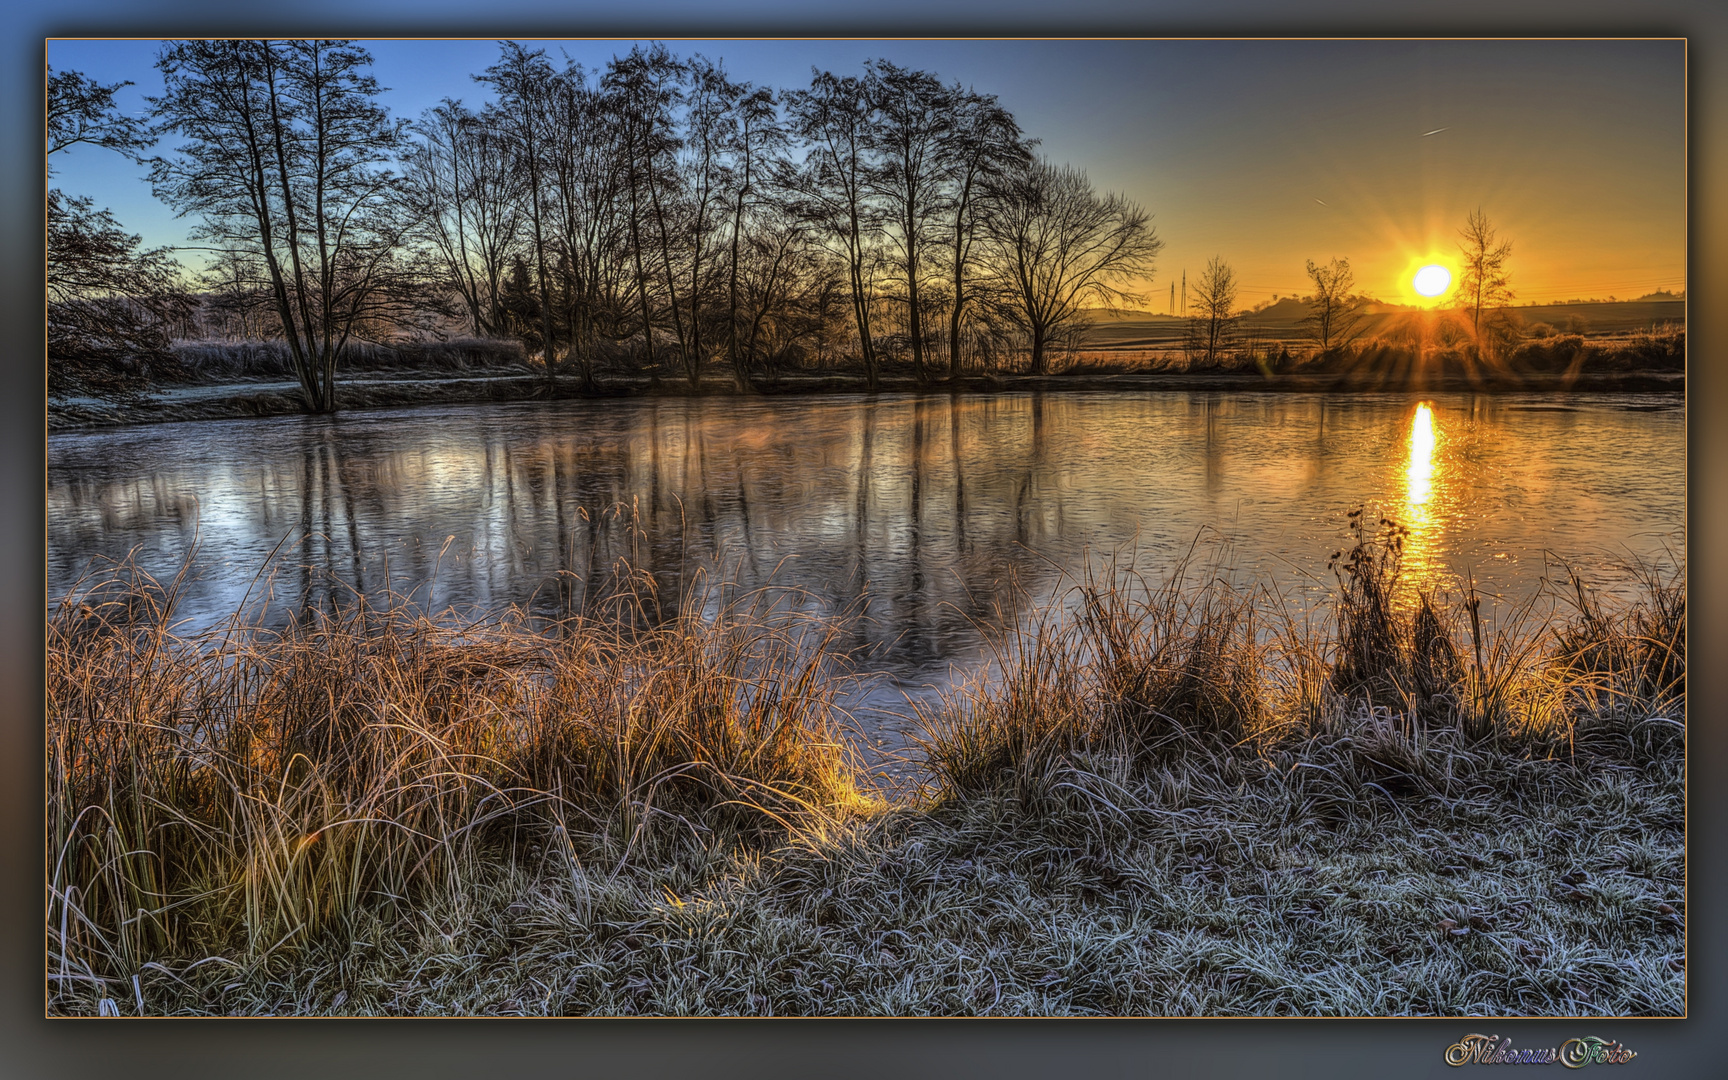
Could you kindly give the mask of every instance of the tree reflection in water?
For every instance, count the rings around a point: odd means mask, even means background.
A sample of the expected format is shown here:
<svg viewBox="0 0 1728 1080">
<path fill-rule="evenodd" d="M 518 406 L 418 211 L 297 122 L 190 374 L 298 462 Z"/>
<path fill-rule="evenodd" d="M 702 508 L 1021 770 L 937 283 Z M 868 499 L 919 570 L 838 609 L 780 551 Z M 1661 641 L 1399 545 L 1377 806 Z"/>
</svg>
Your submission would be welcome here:
<svg viewBox="0 0 1728 1080">
<path fill-rule="evenodd" d="M 1325 558 L 1342 540 L 1345 510 L 1357 504 L 1415 522 L 1410 567 L 1436 586 L 1468 568 L 1484 592 L 1523 596 L 1541 572 L 1544 549 L 1590 560 L 1684 549 L 1684 422 L 1678 399 L 1584 401 L 1564 410 L 1520 399 L 1438 395 L 1418 402 L 1398 395 L 1048 394 L 661 399 L 385 411 L 313 418 L 179 424 L 53 436 L 47 505 L 49 599 L 59 597 L 96 556 L 118 557 L 137 545 L 143 566 L 167 577 L 199 537 L 198 568 L 179 609 L 195 628 L 226 619 L 278 543 L 274 618 L 387 586 L 433 608 L 493 609 L 513 603 L 547 619 L 603 609 L 628 566 L 649 586 L 640 618 L 664 621 L 693 590 L 725 581 L 730 596 L 771 585 L 806 589 L 809 609 L 854 613 L 847 643 L 890 689 L 944 685 L 952 665 L 977 662 L 984 630 L 1059 592 L 1060 574 L 1118 546 L 1135 545 L 1143 568 L 1157 574 L 1208 529 L 1240 577 L 1274 576 L 1301 601 L 1323 597 Z M 1414 436 L 1424 415 L 1436 437 L 1419 499 Z"/>
</svg>

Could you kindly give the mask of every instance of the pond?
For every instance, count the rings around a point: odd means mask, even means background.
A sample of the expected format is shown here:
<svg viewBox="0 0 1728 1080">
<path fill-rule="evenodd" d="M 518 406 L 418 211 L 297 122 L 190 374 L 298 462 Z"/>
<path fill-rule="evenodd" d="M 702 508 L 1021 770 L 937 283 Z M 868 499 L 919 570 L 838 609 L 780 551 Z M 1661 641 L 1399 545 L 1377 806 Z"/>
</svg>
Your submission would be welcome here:
<svg viewBox="0 0 1728 1080">
<path fill-rule="evenodd" d="M 1685 546 L 1685 416 L 1682 398 L 1662 395 L 1525 396 L 1122 393 L 643 399 L 380 410 L 339 415 L 169 424 L 51 435 L 47 479 L 47 596 L 50 605 L 98 561 L 128 554 L 161 578 L 193 558 L 178 610 L 190 631 L 224 621 L 246 597 L 271 599 L 275 618 L 297 606 L 328 603 L 331 591 L 402 592 L 434 610 L 520 606 L 547 616 L 595 608 L 624 560 L 653 579 L 652 614 L 666 615 L 695 592 L 795 587 L 809 608 L 844 613 L 861 668 L 880 673 L 870 700 L 925 694 L 978 667 L 989 630 L 1056 595 L 1087 562 L 1116 552 L 1155 577 L 1179 563 L 1276 589 L 1297 606 L 1318 604 L 1334 584 L 1327 558 L 1349 542 L 1346 513 L 1358 505 L 1407 525 L 1406 581 L 1450 592 L 1467 576 L 1495 607 L 1518 603 L 1564 560 L 1608 592 L 1629 590 L 1628 560 L 1683 561 Z"/>
</svg>

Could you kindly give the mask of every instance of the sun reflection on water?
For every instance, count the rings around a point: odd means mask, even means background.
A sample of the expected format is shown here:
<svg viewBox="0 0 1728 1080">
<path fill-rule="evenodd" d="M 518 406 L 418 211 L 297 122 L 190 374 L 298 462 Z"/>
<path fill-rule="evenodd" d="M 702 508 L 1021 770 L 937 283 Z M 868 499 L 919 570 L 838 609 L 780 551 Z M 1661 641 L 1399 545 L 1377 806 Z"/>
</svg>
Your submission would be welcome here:
<svg viewBox="0 0 1728 1080">
<path fill-rule="evenodd" d="M 1432 411 L 1428 403 L 1419 403 L 1413 419 L 1409 440 L 1408 487 L 1407 498 L 1409 513 L 1413 514 L 1426 506 L 1432 492 L 1433 458 L 1435 439 Z"/>
<path fill-rule="evenodd" d="M 1408 439 L 1408 462 L 1406 468 L 1406 494 L 1402 523 L 1410 530 L 1404 544 L 1403 565 L 1411 584 L 1419 588 L 1433 588 L 1438 570 L 1434 556 L 1439 525 L 1432 503 L 1436 490 L 1436 430 L 1433 412 L 1429 402 L 1418 403 L 1411 421 Z"/>
</svg>

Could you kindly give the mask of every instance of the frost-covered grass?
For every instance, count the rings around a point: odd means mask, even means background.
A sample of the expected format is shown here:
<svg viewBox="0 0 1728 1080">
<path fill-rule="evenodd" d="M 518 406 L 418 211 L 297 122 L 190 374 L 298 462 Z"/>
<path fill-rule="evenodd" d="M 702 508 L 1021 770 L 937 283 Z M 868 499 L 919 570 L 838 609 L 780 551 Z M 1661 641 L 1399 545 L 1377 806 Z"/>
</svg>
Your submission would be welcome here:
<svg viewBox="0 0 1728 1080">
<path fill-rule="evenodd" d="M 994 673 L 927 714 L 922 790 L 886 799 L 851 765 L 837 690 L 845 676 L 825 625 L 760 596 L 714 617 L 646 627 L 626 599 L 608 618 L 540 627 L 513 613 L 459 625 L 361 605 L 275 633 L 240 624 L 186 641 L 171 632 L 173 591 L 124 568 L 77 591 L 50 619 L 48 669 L 47 1003 L 50 1014 L 247 1015 L 1676 1015 L 1684 1012 L 1684 589 L 1678 577 L 1649 574 L 1638 602 L 1610 611 L 1572 582 L 1569 606 L 1486 633 L 1468 615 L 1398 593 L 1396 529 L 1367 530 L 1344 560 L 1332 617 L 1301 620 L 1247 589 L 1097 571 L 1077 598 L 1003 636 Z"/>
</svg>

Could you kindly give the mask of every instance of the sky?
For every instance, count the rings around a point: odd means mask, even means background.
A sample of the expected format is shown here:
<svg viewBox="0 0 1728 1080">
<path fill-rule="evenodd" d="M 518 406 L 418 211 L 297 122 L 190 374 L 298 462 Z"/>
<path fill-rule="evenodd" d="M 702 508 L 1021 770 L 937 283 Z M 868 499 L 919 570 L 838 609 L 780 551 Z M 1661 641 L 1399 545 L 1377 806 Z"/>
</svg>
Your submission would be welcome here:
<svg viewBox="0 0 1728 1080">
<path fill-rule="evenodd" d="M 1220 257 L 1236 270 L 1242 307 L 1311 290 L 1304 264 L 1347 257 L 1359 291 L 1391 301 L 1416 302 L 1409 277 L 1424 262 L 1456 263 L 1458 228 L 1479 208 L 1514 249 L 1510 265 L 1517 303 L 1634 296 L 1686 287 L 1686 53 L 1682 40 L 1406 41 L 861 41 L 670 41 L 673 52 L 720 59 L 733 78 L 778 88 L 806 86 L 814 68 L 856 75 L 867 58 L 883 57 L 996 96 L 1050 160 L 1083 168 L 1099 190 L 1122 193 L 1148 211 L 1165 246 L 1142 293 L 1147 310 L 1167 312 L 1170 286 Z M 497 41 L 366 40 L 391 115 L 414 118 L 446 96 L 481 105 L 490 88 L 472 79 L 500 55 Z M 51 185 L 92 197 L 151 245 L 188 246 L 191 225 L 153 198 L 143 168 L 109 151 L 77 146 L 54 157 Z M 47 64 L 108 82 L 133 81 L 117 98 L 126 111 L 142 113 L 162 83 L 154 65 L 160 42 L 53 40 L 47 44 Z M 597 69 L 632 45 L 628 40 L 524 41 Z"/>
</svg>

